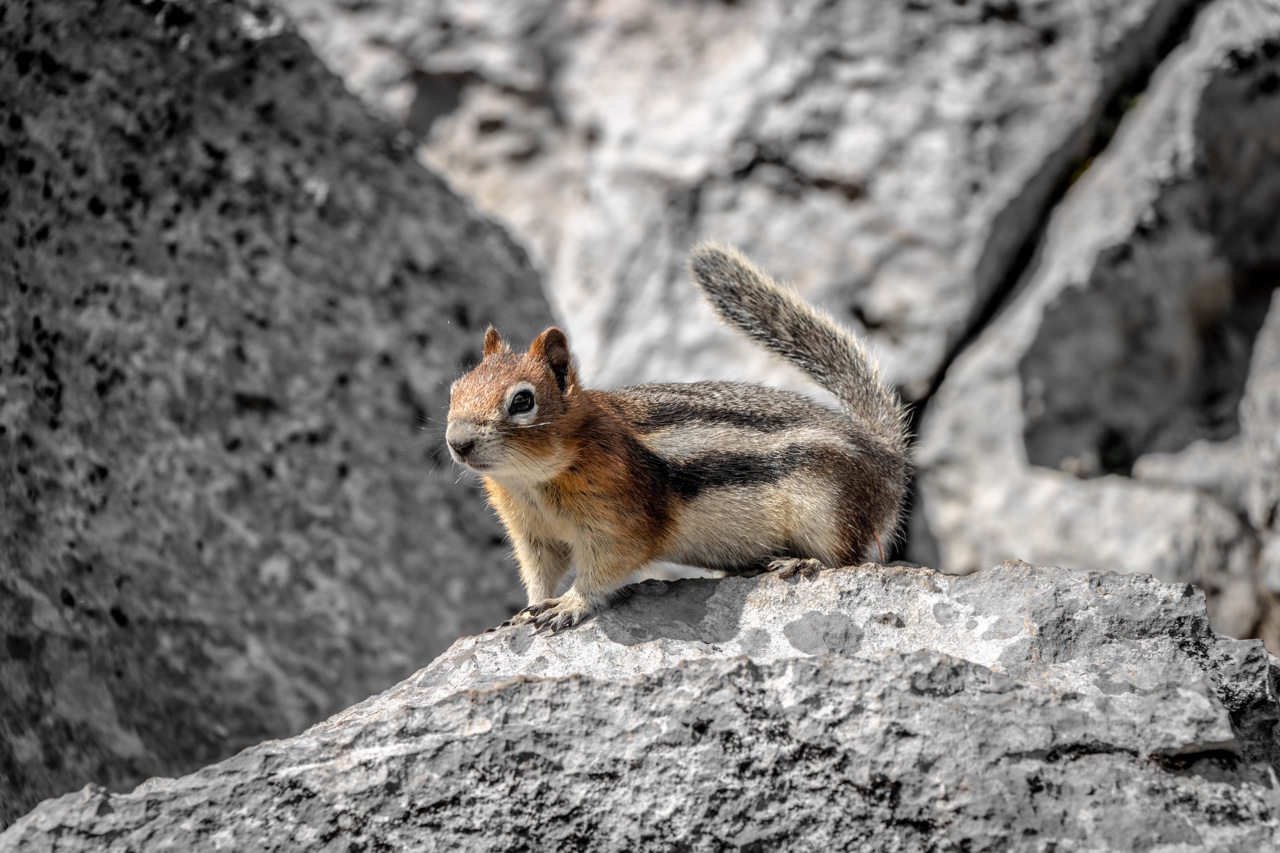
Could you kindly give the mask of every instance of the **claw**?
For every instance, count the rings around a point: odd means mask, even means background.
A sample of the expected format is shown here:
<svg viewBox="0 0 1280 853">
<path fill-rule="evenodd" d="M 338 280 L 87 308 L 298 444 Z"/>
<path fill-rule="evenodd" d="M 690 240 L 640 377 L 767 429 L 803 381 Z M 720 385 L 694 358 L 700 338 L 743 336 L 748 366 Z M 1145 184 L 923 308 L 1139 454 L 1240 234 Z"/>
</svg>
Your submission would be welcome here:
<svg viewBox="0 0 1280 853">
<path fill-rule="evenodd" d="M 799 576 L 809 579 L 814 578 L 824 567 L 819 560 L 811 558 L 790 558 L 773 560 L 769 565 L 767 570 L 776 572 L 780 578 L 787 579 Z"/>
<path fill-rule="evenodd" d="M 521 621 L 517 621 L 517 617 L 521 614 L 517 613 L 510 618 L 502 622 L 495 626 L 485 630 L 483 633 L 487 634 L 496 632 L 503 629 L 513 627 L 524 623 Z"/>
<path fill-rule="evenodd" d="M 562 629 L 572 627 L 578 624 L 589 615 L 589 608 L 575 597 L 562 596 L 556 599 L 550 599 L 526 609 L 530 612 L 529 620 L 537 634 L 545 630 L 552 634 Z"/>
<path fill-rule="evenodd" d="M 547 599 L 530 605 L 518 612 L 514 618 L 523 616 L 526 622 L 540 615 L 553 607 L 558 599 Z"/>
<path fill-rule="evenodd" d="M 527 624 L 533 620 L 542 604 L 540 603 L 535 605 L 531 605 L 516 612 L 513 616 L 485 632 L 489 633 L 505 628 L 516 627 Z"/>
</svg>

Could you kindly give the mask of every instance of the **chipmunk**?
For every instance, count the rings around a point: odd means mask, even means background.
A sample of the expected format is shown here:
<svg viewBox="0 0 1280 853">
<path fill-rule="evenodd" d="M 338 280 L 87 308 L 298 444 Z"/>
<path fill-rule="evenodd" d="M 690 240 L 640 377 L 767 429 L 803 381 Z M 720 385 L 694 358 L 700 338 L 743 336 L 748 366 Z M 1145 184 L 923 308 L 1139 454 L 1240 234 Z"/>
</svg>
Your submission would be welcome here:
<svg viewBox="0 0 1280 853">
<path fill-rule="evenodd" d="M 733 573 L 767 570 L 811 576 L 821 568 L 858 563 L 896 538 L 907 485 L 908 468 L 905 408 L 854 336 L 730 249 L 706 242 L 693 249 L 689 269 L 723 321 L 792 363 L 837 397 L 843 416 L 799 394 L 758 385 L 718 381 L 645 384 L 608 391 L 583 389 L 564 332 L 548 327 L 523 354 L 514 352 L 491 325 L 485 332 L 482 363 L 453 383 L 445 439 L 455 461 L 481 475 L 487 495 L 513 542 L 529 605 L 506 624 L 532 622 L 535 629 L 571 627 L 602 607 L 636 569 L 657 559 Z M 555 594 L 573 562 L 577 564 L 574 582 L 564 595 Z"/>
</svg>

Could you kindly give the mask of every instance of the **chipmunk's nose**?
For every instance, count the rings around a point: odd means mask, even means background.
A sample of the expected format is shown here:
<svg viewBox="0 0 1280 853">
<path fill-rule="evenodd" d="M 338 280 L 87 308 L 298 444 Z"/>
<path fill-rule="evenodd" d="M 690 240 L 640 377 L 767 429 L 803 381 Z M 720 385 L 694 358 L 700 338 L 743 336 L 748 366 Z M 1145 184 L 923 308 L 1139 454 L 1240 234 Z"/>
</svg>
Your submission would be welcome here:
<svg viewBox="0 0 1280 853">
<path fill-rule="evenodd" d="M 459 461 L 464 461 L 476 444 L 474 433 L 471 428 L 460 423 L 450 423 L 446 430 L 446 442 L 455 458 Z"/>
</svg>

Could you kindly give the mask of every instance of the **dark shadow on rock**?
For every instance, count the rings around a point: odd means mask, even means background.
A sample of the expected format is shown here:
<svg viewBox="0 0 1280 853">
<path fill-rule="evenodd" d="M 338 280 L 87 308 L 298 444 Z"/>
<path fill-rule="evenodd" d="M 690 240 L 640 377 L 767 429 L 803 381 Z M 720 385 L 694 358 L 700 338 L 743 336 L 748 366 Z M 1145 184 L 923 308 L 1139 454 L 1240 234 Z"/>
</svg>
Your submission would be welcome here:
<svg viewBox="0 0 1280 853">
<path fill-rule="evenodd" d="M 685 579 L 673 581 L 648 581 L 627 587 L 618 603 L 597 617 L 601 632 L 612 641 L 625 645 L 633 645 L 667 639 L 715 644 L 725 642 L 737 636 L 747 590 L 745 586 L 712 579 Z M 716 604 L 714 610 L 709 606 L 714 596 Z"/>
<path fill-rule="evenodd" d="M 796 650 L 815 655 L 827 653 L 854 654 L 860 649 L 864 631 L 848 616 L 842 613 L 825 613 L 811 611 L 800 618 L 787 624 L 783 630 L 785 637 Z"/>
</svg>

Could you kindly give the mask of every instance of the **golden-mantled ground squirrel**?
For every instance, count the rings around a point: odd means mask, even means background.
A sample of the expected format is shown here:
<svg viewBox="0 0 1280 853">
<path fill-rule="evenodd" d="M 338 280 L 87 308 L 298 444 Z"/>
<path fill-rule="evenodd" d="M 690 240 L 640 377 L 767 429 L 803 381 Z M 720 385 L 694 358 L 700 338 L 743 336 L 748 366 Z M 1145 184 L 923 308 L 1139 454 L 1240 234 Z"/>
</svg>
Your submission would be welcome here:
<svg viewBox="0 0 1280 853">
<path fill-rule="evenodd" d="M 558 328 L 547 328 L 524 353 L 513 352 L 491 325 L 485 333 L 483 362 L 452 385 L 446 439 L 453 459 L 482 476 L 486 492 L 512 539 L 530 605 L 512 620 L 554 629 L 574 625 L 605 604 L 635 570 L 656 559 L 731 572 L 775 570 L 789 576 L 880 557 L 898 530 L 908 475 L 905 411 L 894 391 L 883 383 L 877 367 L 854 336 L 730 249 L 705 242 L 694 249 L 689 270 L 724 321 L 804 371 L 837 398 L 847 418 L 798 394 L 762 386 L 728 382 L 649 384 L 603 391 L 581 388 L 566 337 Z M 571 564 L 576 564 L 575 582 L 563 596 L 555 595 Z"/>
</svg>

